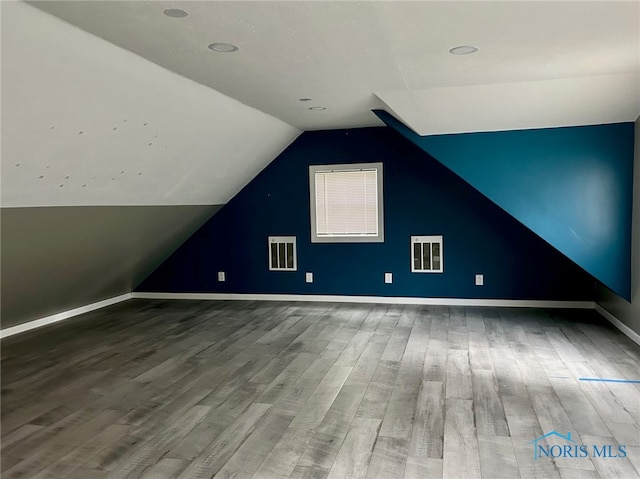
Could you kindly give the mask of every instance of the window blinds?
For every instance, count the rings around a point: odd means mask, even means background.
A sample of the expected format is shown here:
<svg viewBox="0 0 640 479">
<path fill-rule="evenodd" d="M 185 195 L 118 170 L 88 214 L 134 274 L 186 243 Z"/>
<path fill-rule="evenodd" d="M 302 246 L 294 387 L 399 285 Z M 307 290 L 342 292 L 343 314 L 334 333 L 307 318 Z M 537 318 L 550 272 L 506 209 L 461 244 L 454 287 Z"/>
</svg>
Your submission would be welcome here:
<svg viewBox="0 0 640 479">
<path fill-rule="evenodd" d="M 365 170 L 333 171 L 315 171 L 315 177 L 316 231 L 318 236 L 378 236 L 378 194 L 377 169 L 367 169 Z"/>
</svg>

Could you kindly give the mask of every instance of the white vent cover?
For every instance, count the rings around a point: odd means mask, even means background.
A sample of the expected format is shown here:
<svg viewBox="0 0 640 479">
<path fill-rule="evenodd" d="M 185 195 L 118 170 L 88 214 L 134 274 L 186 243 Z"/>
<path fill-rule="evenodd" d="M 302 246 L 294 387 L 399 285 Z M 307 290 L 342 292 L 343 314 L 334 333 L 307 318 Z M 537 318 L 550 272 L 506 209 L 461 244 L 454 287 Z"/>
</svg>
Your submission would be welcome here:
<svg viewBox="0 0 640 479">
<path fill-rule="evenodd" d="M 296 236 L 268 236 L 269 271 L 297 271 L 297 265 Z"/>
<path fill-rule="evenodd" d="M 411 272 L 439 273 L 443 273 L 443 238 L 440 234 L 439 236 L 411 236 Z"/>
</svg>

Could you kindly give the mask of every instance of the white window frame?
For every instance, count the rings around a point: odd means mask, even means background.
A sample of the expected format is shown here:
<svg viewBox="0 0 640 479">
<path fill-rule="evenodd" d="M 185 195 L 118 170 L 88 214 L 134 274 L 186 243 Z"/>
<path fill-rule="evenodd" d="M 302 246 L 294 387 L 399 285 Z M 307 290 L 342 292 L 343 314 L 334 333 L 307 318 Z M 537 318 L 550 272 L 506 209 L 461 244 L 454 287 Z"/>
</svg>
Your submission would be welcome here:
<svg viewBox="0 0 640 479">
<path fill-rule="evenodd" d="M 359 243 L 384 242 L 383 173 L 383 166 L 382 162 L 377 162 L 373 163 L 340 164 L 320 165 L 309 165 L 310 206 L 311 240 L 312 243 Z M 352 235 L 319 236 L 317 232 L 316 213 L 316 199 L 315 176 L 317 172 L 328 172 L 373 170 L 377 170 L 377 208 L 378 212 L 377 217 L 378 234 L 374 236 Z"/>
<path fill-rule="evenodd" d="M 428 235 L 426 236 L 411 236 L 410 249 L 411 273 L 444 273 L 444 262 L 443 239 L 443 235 Z M 440 250 L 440 269 L 415 269 L 414 246 L 415 243 L 422 243 L 421 252 L 425 243 L 433 244 L 438 242 Z M 433 247 L 430 245 L 430 262 L 433 266 Z M 421 264 L 423 255 L 421 253 Z"/>
<path fill-rule="evenodd" d="M 269 271 L 297 271 L 297 257 L 296 236 L 268 236 L 268 261 Z M 285 244 L 293 243 L 293 268 L 281 267 L 273 267 L 272 263 L 271 252 L 271 245 L 275 243 L 276 244 L 286 243 Z M 279 248 L 277 248 L 278 252 L 279 255 Z"/>
</svg>

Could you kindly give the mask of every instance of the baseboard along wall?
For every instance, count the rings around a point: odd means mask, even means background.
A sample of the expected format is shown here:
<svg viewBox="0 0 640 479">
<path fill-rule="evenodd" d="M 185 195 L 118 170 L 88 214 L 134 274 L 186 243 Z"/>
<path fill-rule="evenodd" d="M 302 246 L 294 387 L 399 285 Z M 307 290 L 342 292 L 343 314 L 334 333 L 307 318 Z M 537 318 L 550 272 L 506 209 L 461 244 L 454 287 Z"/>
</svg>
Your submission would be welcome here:
<svg viewBox="0 0 640 479">
<path fill-rule="evenodd" d="M 0 330 L 0 339 L 8 337 L 52 324 L 58 322 L 86 313 L 128 300 L 132 298 L 132 293 L 127 293 L 117 296 L 59 313 Z"/>
<path fill-rule="evenodd" d="M 582 309 L 594 309 L 624 334 L 640 346 L 640 335 L 627 326 L 600 305 L 591 301 L 559 301 L 484 299 L 442 298 L 394 297 L 364 296 L 316 295 L 259 294 L 207 293 L 169 293 L 147 292 L 130 292 L 87 305 L 0 330 L 0 339 L 2 339 L 68 319 L 89 312 L 132 299 L 193 300 L 245 300 L 278 301 L 335 302 L 425 305 L 458 306 L 502 307 Z"/>
</svg>

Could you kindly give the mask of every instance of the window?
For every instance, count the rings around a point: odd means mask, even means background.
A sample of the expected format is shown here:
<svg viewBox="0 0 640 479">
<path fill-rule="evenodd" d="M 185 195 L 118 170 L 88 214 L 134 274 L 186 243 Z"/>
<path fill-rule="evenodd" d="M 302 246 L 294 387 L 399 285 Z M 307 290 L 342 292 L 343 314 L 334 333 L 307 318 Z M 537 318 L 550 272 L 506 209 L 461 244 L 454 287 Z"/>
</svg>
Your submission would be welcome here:
<svg viewBox="0 0 640 479">
<path fill-rule="evenodd" d="M 383 190 L 382 163 L 368 163 L 366 164 L 309 166 L 310 196 L 311 242 L 384 242 L 382 188 Z"/>
<path fill-rule="evenodd" d="M 424 272 L 443 273 L 443 236 L 411 236 L 411 272 Z"/>
<path fill-rule="evenodd" d="M 296 236 L 268 236 L 269 256 L 269 271 L 296 271 L 297 269 Z"/>
</svg>

